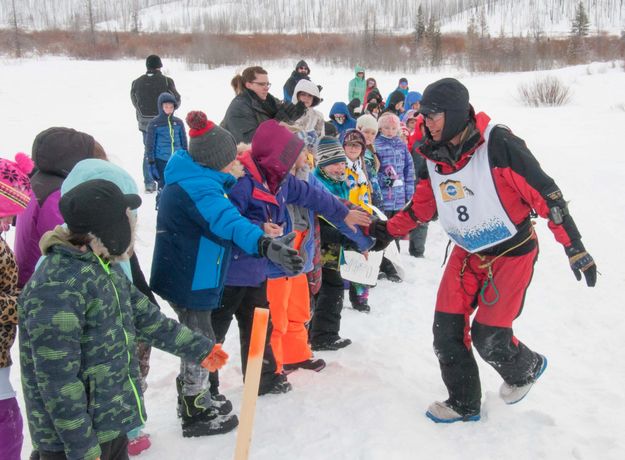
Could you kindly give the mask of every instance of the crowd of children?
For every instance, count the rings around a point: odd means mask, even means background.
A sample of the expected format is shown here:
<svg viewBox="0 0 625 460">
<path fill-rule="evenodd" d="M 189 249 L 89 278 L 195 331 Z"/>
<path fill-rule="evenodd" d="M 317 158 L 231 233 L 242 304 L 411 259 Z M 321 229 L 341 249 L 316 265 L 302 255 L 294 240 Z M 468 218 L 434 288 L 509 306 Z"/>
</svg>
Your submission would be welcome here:
<svg viewBox="0 0 625 460">
<path fill-rule="evenodd" d="M 198 110 L 186 114 L 189 142 L 183 121 L 173 115 L 181 99 L 176 92 L 158 94 L 157 113 L 145 126 L 145 154 L 151 178 L 158 182 L 156 233 L 149 286 L 145 279 L 133 246 L 139 196 L 130 174 L 109 162 L 103 149 L 90 135 L 67 128 L 50 128 L 37 135 L 32 147 L 32 162 L 24 153 L 0 162 L 0 223 L 4 232 L 17 217 L 16 258 L 0 237 L 0 262 L 3 267 L 0 327 L 0 407 L 5 414 L 0 425 L 0 458 L 19 459 L 22 441 L 22 418 L 9 379 L 10 351 L 19 317 L 22 384 L 34 458 L 124 459 L 150 447 L 143 399 L 152 345 L 180 357 L 180 370 L 175 383 L 183 437 L 228 433 L 239 424 L 230 401 L 219 391 L 219 370 L 229 357 L 221 348 L 234 317 L 239 329 L 242 369 L 245 376 L 254 307 L 271 310 L 258 395 L 287 393 L 292 387 L 286 375 L 299 369 L 321 371 L 327 365 L 313 351 L 339 350 L 352 342 L 339 334 L 345 289 L 355 311 L 370 312 L 368 285 L 345 281 L 341 275 L 345 249 L 364 253 L 382 248 L 410 231 L 410 255 L 423 258 L 427 222 L 436 212 L 431 203 L 410 201 L 430 185 L 428 175 L 435 172 L 424 156 L 437 132 L 436 104 L 421 107 L 421 93 L 409 91 L 407 78 L 383 101 L 376 81 L 358 66 L 349 87 L 349 101 L 333 103 L 327 123 L 316 108 L 321 101 L 321 87 L 311 81 L 308 63 L 300 61 L 284 86 L 285 102 L 270 95 L 266 70 L 252 66 L 232 80 L 236 95 L 219 127 Z M 480 409 L 451 400 L 431 407 L 428 416 L 436 421 L 476 420 Z M 567 249 L 573 269 L 592 275 L 593 259 L 578 245 Z M 526 350 L 531 384 L 547 366 L 543 356 Z M 380 269 L 380 276 L 399 283 L 402 279 L 391 261 L 384 257 Z M 169 303 L 179 319 L 174 321 L 161 313 L 152 291 Z M 159 56 L 149 56 L 148 67 L 161 64 Z M 447 109 L 448 125 L 453 129 L 453 107 Z M 468 118 L 457 123 L 459 128 L 474 127 Z M 381 212 L 391 219 L 388 227 L 375 213 Z M 576 231 L 571 220 L 566 228 L 573 239 Z"/>
</svg>

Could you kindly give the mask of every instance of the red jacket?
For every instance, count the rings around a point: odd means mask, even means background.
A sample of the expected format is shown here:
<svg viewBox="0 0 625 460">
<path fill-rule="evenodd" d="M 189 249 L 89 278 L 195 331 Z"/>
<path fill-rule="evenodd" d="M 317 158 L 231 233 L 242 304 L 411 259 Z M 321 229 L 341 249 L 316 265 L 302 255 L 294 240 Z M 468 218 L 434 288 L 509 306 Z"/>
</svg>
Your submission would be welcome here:
<svg viewBox="0 0 625 460">
<path fill-rule="evenodd" d="M 504 126 L 496 126 L 491 131 L 488 149 L 488 157 L 495 186 L 502 204 L 517 229 L 526 228 L 529 218 L 533 211 L 543 218 L 547 218 L 551 207 L 558 205 L 565 207 L 566 203 L 557 185 L 541 168 L 537 160 L 528 149 L 524 141 L 513 134 Z M 427 222 L 435 218 L 437 211 L 436 203 L 429 177 L 421 177 L 409 206 L 388 221 L 387 230 L 393 236 L 399 237 L 406 234 L 421 222 Z M 474 120 L 478 133 L 469 137 L 462 147 L 457 162 L 437 156 L 429 139 L 417 151 L 428 161 L 436 163 L 443 173 L 449 173 L 461 169 L 471 158 L 476 149 L 484 142 L 483 132 L 491 120 L 485 113 L 478 113 Z M 561 224 L 557 225 L 550 221 L 548 225 L 558 242 L 568 247 L 581 237 L 571 216 L 567 214 Z M 496 253 L 499 246 L 494 247 Z"/>
</svg>

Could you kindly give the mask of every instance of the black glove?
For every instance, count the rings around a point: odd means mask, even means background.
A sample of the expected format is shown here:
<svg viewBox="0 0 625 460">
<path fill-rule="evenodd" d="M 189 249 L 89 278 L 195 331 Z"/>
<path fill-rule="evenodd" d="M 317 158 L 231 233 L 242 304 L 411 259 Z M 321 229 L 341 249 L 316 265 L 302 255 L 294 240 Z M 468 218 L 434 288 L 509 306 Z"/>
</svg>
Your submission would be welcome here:
<svg viewBox="0 0 625 460">
<path fill-rule="evenodd" d="M 360 250 L 356 242 L 355 242 L 349 238 L 343 235 L 342 234 L 341 242 L 341 246 L 346 250 L 360 252 Z"/>
<path fill-rule="evenodd" d="M 276 264 L 282 267 L 287 271 L 291 273 L 298 273 L 302 271 L 304 266 L 304 261 L 299 255 L 297 250 L 293 249 L 290 245 L 296 236 L 294 232 L 278 238 L 271 238 L 263 236 L 259 240 L 259 255 L 267 258 Z"/>
<path fill-rule="evenodd" d="M 294 121 L 298 119 L 303 116 L 306 110 L 306 107 L 302 101 L 298 101 L 296 104 L 292 104 L 286 103 L 283 106 L 283 110 L 285 114 L 289 121 Z"/>
<path fill-rule="evenodd" d="M 376 239 L 374 246 L 369 250 L 374 251 L 380 251 L 385 249 L 395 238 L 389 234 L 387 230 L 387 221 L 383 221 L 374 217 L 369 227 L 369 236 L 370 236 Z"/>
<path fill-rule="evenodd" d="M 582 279 L 582 272 L 584 276 L 588 287 L 594 287 L 596 283 L 597 273 L 597 267 L 591 255 L 587 253 L 582 243 L 580 242 L 576 242 L 571 246 L 564 249 L 569 259 L 570 266 L 578 282 Z"/>
</svg>

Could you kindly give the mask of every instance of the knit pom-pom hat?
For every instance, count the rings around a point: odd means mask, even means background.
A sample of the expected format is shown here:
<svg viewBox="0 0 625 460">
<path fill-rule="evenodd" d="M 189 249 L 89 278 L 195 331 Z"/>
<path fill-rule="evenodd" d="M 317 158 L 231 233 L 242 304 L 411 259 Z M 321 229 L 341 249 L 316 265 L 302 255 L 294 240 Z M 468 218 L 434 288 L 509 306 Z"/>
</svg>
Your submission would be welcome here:
<svg viewBox="0 0 625 460">
<path fill-rule="evenodd" d="M 13 216 L 21 213 L 27 206 L 31 198 L 31 189 L 29 177 L 28 175 L 32 172 L 34 165 L 33 161 L 23 153 L 17 153 L 14 162 L 6 159 L 0 159 L 0 217 Z"/>
<path fill-rule="evenodd" d="M 190 129 L 189 134 L 190 139 L 188 149 L 190 155 L 196 163 L 200 164 L 214 170 L 220 171 L 234 160 L 236 157 L 237 150 L 234 138 L 228 131 L 218 126 L 207 118 L 206 114 L 201 111 L 190 111 L 186 117 L 186 122 Z"/>
</svg>

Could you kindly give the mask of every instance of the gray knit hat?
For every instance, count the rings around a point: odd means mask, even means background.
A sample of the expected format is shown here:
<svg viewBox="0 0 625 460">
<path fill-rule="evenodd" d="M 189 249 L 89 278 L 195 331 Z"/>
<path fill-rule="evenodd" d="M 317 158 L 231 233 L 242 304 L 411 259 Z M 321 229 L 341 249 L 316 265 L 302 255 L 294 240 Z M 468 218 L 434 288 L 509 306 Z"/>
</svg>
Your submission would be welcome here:
<svg viewBox="0 0 625 460">
<path fill-rule="evenodd" d="M 317 165 L 320 167 L 324 167 L 333 164 L 347 161 L 347 158 L 339 140 L 333 137 L 325 136 L 319 140 L 317 147 Z"/>
<path fill-rule="evenodd" d="M 207 119 L 206 114 L 201 111 L 190 111 L 186 117 L 186 122 L 190 128 L 188 150 L 190 155 L 196 163 L 200 164 L 214 170 L 219 171 L 235 160 L 237 151 L 236 144 L 233 136 L 226 130 L 216 125 L 211 121 Z"/>
</svg>

